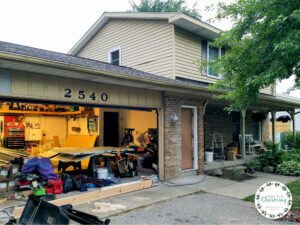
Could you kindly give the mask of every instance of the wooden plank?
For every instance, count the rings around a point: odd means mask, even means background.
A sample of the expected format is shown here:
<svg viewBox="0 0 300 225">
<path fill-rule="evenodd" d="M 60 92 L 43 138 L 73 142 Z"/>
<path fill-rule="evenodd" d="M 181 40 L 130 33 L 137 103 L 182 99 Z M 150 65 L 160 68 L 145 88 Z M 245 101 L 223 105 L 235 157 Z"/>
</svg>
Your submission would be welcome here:
<svg viewBox="0 0 300 225">
<path fill-rule="evenodd" d="M 109 187 L 104 187 L 99 190 L 91 192 L 87 192 L 82 194 L 77 195 L 64 198 L 51 201 L 49 202 L 55 205 L 60 206 L 68 204 L 76 205 L 88 202 L 106 198 L 115 196 L 131 192 L 149 188 L 152 187 L 152 180 L 143 180 L 141 181 L 137 181 L 124 184 L 117 185 Z M 20 218 L 24 209 L 24 207 L 16 207 L 13 214 L 16 219 Z"/>
</svg>

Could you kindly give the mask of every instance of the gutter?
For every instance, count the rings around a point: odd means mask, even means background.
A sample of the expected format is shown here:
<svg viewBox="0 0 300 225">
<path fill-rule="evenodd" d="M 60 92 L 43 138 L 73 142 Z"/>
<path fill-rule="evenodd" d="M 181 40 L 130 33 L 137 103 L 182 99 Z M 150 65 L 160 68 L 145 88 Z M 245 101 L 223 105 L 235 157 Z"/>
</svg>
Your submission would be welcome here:
<svg viewBox="0 0 300 225">
<path fill-rule="evenodd" d="M 35 57 L 21 55 L 13 53 L 9 53 L 0 51 L 0 58 L 18 61 L 26 63 L 30 63 L 39 65 L 48 66 L 57 68 L 70 70 L 78 72 L 82 72 L 97 75 L 107 75 L 113 78 L 125 79 L 125 80 L 142 82 L 140 78 L 139 78 L 126 75 L 123 75 L 123 73 L 118 73 L 110 71 L 102 71 L 79 65 L 73 64 L 64 63 L 51 60 L 43 59 Z M 186 84 L 188 85 L 173 84 L 166 81 L 161 81 L 150 79 L 145 77 L 142 81 L 146 83 L 162 85 L 163 86 L 172 87 L 179 88 L 177 87 L 183 88 L 190 89 L 188 90 L 205 91 L 209 91 L 206 89 L 208 88 L 191 85 Z"/>
<path fill-rule="evenodd" d="M 0 51 L 0 58 L 7 59 L 40 65 L 57 68 L 69 70 L 79 72 L 88 73 L 94 75 L 101 75 L 108 76 L 112 78 L 122 79 L 130 81 L 141 82 L 141 78 L 133 77 L 127 75 L 123 75 L 123 73 L 118 73 L 110 71 L 102 71 L 79 65 L 73 64 L 64 63 L 40 58 L 11 53 Z M 217 91 L 213 92 L 209 91 L 206 87 L 202 87 L 186 84 L 178 84 L 170 83 L 166 81 L 161 81 L 149 79 L 145 77 L 142 82 L 151 84 L 155 84 L 166 87 L 175 88 L 182 88 L 191 91 L 191 90 L 208 92 L 212 94 L 221 94 L 226 91 Z M 288 100 L 280 99 L 276 98 L 276 96 L 270 96 L 259 94 L 258 96 L 258 100 L 284 104 L 292 104 L 291 108 L 300 108 L 300 102 L 293 102 Z M 164 89 L 160 90 L 164 92 Z"/>
</svg>

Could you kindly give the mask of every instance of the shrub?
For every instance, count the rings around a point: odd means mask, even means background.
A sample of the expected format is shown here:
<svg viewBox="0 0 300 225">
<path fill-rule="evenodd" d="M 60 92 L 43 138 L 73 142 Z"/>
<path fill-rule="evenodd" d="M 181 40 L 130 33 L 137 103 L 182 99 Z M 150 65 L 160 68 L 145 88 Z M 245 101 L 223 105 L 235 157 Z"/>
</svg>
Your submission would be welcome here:
<svg viewBox="0 0 300 225">
<path fill-rule="evenodd" d="M 294 148 L 292 147 L 299 148 L 300 148 L 300 132 L 298 132 L 300 131 L 296 132 L 296 146 L 293 139 L 293 133 L 291 132 L 284 132 L 284 137 L 283 146 L 288 146 L 288 148 Z"/>
<path fill-rule="evenodd" d="M 257 171 L 260 171 L 262 168 L 261 162 L 257 159 L 253 159 L 255 160 L 251 160 L 248 164 L 249 167 L 252 168 Z"/>
<path fill-rule="evenodd" d="M 283 161 L 285 154 L 285 152 L 281 150 L 279 150 L 279 146 L 280 145 L 267 142 L 265 145 L 268 151 L 261 153 L 258 159 L 260 161 L 261 165 L 262 168 L 266 166 L 271 166 L 275 168 L 276 170 L 277 165 L 278 165 Z"/>
<path fill-rule="evenodd" d="M 282 175 L 295 176 L 299 176 L 300 174 L 300 163 L 296 161 L 285 161 L 278 165 L 278 166 L 276 170 L 277 173 Z"/>
<path fill-rule="evenodd" d="M 279 143 L 272 144 L 274 143 L 271 141 L 266 141 L 265 140 L 264 145 L 268 151 L 274 151 L 279 150 Z"/>
<path fill-rule="evenodd" d="M 292 149 L 294 150 L 286 151 L 285 150 L 285 154 L 283 160 L 284 161 L 295 161 L 300 162 L 300 149 Z"/>
</svg>

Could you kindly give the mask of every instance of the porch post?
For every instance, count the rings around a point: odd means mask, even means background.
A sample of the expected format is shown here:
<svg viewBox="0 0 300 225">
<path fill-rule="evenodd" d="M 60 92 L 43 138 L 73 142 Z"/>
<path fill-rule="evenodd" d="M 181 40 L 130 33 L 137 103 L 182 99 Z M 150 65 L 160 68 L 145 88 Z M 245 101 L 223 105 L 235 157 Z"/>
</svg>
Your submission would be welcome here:
<svg viewBox="0 0 300 225">
<path fill-rule="evenodd" d="M 245 158 L 245 147 L 246 149 L 245 142 L 245 121 L 246 113 L 246 109 L 242 109 L 241 112 L 241 129 L 242 133 L 241 140 L 242 144 L 241 142 L 241 150 L 242 158 Z"/>
<path fill-rule="evenodd" d="M 293 143 L 296 144 L 296 135 L 295 120 L 295 109 L 293 109 L 287 112 L 290 114 L 292 121 L 292 129 L 293 139 Z"/>
<path fill-rule="evenodd" d="M 272 123 L 272 138 L 273 146 L 275 143 L 275 128 L 276 114 L 276 109 L 271 109 Z"/>
</svg>

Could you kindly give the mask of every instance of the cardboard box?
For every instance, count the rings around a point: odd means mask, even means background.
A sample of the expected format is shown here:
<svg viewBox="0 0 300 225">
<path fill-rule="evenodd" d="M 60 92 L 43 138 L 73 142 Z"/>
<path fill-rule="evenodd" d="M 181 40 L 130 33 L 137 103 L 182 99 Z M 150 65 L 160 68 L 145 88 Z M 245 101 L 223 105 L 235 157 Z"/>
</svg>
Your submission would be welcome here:
<svg viewBox="0 0 300 225">
<path fill-rule="evenodd" d="M 11 164 L 9 168 L 8 175 L 8 177 L 9 179 L 13 179 L 17 177 L 18 175 L 19 169 L 19 165 Z"/>
<path fill-rule="evenodd" d="M 13 190 L 17 190 L 16 181 L 14 180 L 11 180 L 7 181 L 7 190 L 12 191 Z"/>
<path fill-rule="evenodd" d="M 8 177 L 9 167 L 9 166 L 4 165 L 0 167 L 0 179 L 6 179 Z"/>
<path fill-rule="evenodd" d="M 8 181 L 6 180 L 0 180 L 0 192 L 6 192 L 8 188 Z"/>
</svg>

